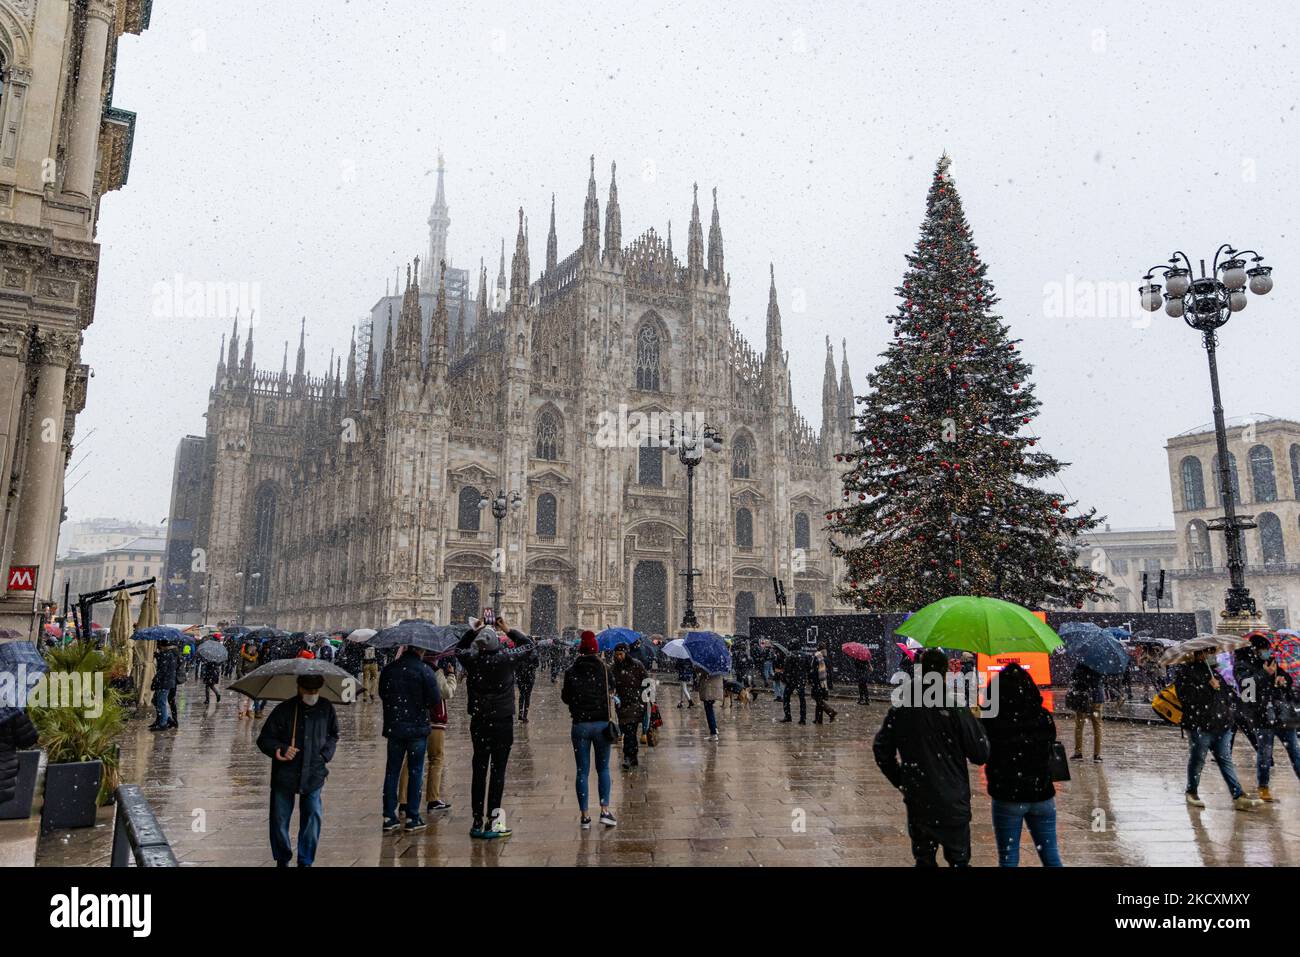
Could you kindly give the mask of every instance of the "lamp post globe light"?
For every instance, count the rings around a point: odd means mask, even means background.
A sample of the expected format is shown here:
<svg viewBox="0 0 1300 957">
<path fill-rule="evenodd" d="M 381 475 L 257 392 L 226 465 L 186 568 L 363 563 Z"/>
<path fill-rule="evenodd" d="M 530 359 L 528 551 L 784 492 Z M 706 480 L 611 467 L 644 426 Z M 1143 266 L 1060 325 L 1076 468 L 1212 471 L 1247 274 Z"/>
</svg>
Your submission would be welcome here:
<svg viewBox="0 0 1300 957">
<path fill-rule="evenodd" d="M 720 432 L 705 423 L 698 432 L 687 432 L 684 426 L 680 437 L 673 425 L 667 438 L 660 436 L 659 443 L 661 448 L 675 451 L 679 460 L 687 469 L 686 563 L 686 592 L 685 609 L 681 624 L 682 629 L 698 628 L 698 621 L 694 611 L 694 578 L 700 573 L 693 567 L 693 481 L 694 469 L 702 462 L 705 452 L 718 452 L 722 450 L 723 444 Z"/>
<path fill-rule="evenodd" d="M 491 596 L 494 617 L 500 615 L 501 583 L 501 570 L 504 565 L 504 556 L 502 550 L 502 523 L 507 516 L 518 512 L 524 502 L 519 492 L 514 490 L 509 491 L 499 490 L 494 498 L 481 497 L 478 503 L 479 510 L 490 508 L 496 524 L 496 542 L 493 560 L 494 586 Z"/>
<path fill-rule="evenodd" d="M 1245 584 L 1242 531 L 1256 527 L 1251 516 L 1237 515 L 1217 366 L 1217 330 L 1229 321 L 1232 315 L 1245 309 L 1249 301 L 1247 290 L 1254 295 L 1266 295 L 1272 288 L 1271 267 L 1262 265 L 1263 257 L 1254 250 L 1238 250 L 1226 243 L 1217 249 L 1210 272 L 1206 271 L 1205 260 L 1200 260 L 1199 277 L 1195 277 L 1191 262 L 1184 252 L 1176 251 L 1167 264 L 1149 268 L 1139 289 L 1143 308 L 1155 313 L 1163 302 L 1167 316 L 1181 318 L 1191 328 L 1201 332 L 1208 359 L 1218 462 L 1217 477 L 1225 515 L 1209 524 L 1211 529 L 1224 531 L 1230 583 L 1226 593 L 1222 617 L 1224 630 L 1239 633 L 1261 626 L 1255 602 Z M 1164 294 L 1154 278 L 1160 272 L 1164 280 Z M 1251 256 L 1249 267 L 1244 257 Z"/>
</svg>

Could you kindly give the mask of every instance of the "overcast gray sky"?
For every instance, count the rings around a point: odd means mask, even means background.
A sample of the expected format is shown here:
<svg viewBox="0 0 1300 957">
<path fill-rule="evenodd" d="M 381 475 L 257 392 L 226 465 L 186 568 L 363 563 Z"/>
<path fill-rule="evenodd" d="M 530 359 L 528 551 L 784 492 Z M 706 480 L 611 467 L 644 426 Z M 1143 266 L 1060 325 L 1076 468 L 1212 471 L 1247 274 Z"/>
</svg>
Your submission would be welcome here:
<svg viewBox="0 0 1300 957">
<path fill-rule="evenodd" d="M 100 298 L 82 355 L 95 369 L 70 475 L 69 514 L 159 520 L 167 514 L 174 449 L 181 435 L 199 434 L 226 317 L 171 315 L 155 299 L 161 283 L 241 283 L 258 306 L 254 359 L 276 371 L 305 314 L 309 368 L 319 374 L 401 263 L 424 251 L 438 147 L 446 152 L 451 260 L 462 267 L 495 260 L 522 204 L 531 218 L 532 264 L 543 263 L 550 194 L 556 192 L 561 257 L 578 245 L 589 155 L 596 154 L 603 215 L 610 159 L 618 161 L 624 241 L 672 219 L 677 250 L 684 255 L 693 181 L 718 189 L 735 323 L 761 349 L 769 260 L 774 262 L 798 406 L 818 424 L 825 335 L 847 338 L 854 382 L 859 388 L 887 338 L 894 291 L 916 238 L 933 165 L 944 148 L 1011 331 L 1022 339 L 1045 410 L 1036 423 L 1046 449 L 1072 464 L 1062 475 L 1067 493 L 1107 514 L 1114 526 L 1172 524 L 1164 439 L 1210 420 L 1209 388 L 1199 337 L 1180 322 L 1105 305 L 1105 285 L 1131 282 L 1177 247 L 1209 259 L 1222 241 L 1260 248 L 1277 268 L 1275 292 L 1234 318 L 1222 335 L 1221 368 L 1228 413 L 1300 417 L 1294 374 L 1299 349 L 1290 291 L 1300 287 L 1300 251 L 1290 223 L 1297 208 L 1297 22 L 1287 4 L 1256 3 L 1240 14 L 1217 5 L 1056 4 L 736 3 L 530 5 L 369 0 L 231 4 L 168 0 L 155 4 L 151 29 L 120 44 L 114 105 L 139 112 L 129 184 L 102 202 Z M 1079 298 L 1100 287 L 1102 309 Z"/>
</svg>

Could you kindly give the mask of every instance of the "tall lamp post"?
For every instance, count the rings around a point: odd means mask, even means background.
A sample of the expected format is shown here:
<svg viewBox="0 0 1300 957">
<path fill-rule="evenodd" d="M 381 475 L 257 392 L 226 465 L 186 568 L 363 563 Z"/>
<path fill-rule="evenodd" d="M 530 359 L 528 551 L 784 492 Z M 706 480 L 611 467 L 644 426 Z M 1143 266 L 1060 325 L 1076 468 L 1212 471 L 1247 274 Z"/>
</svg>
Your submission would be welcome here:
<svg viewBox="0 0 1300 957">
<path fill-rule="evenodd" d="M 693 470 L 701 463 L 705 451 L 720 452 L 723 446 L 720 432 L 705 423 L 700 431 L 688 433 L 683 427 L 682 435 L 678 436 L 675 426 L 671 427 L 669 438 L 659 437 L 660 448 L 675 450 L 680 461 L 687 469 L 686 563 L 686 603 L 681 628 L 699 627 L 694 610 L 694 578 L 700 573 L 693 567 Z"/>
<path fill-rule="evenodd" d="M 237 577 L 241 578 L 242 582 L 241 597 L 241 607 L 239 619 L 239 624 L 244 626 L 248 601 L 248 592 L 250 581 L 261 578 L 261 572 L 251 572 L 251 560 L 246 562 L 244 570 L 236 573 Z"/>
<path fill-rule="evenodd" d="M 493 602 L 492 606 L 494 617 L 501 613 L 500 600 L 502 594 L 500 581 L 501 569 L 504 564 L 504 555 L 502 551 L 502 524 L 507 515 L 518 511 L 522 505 L 522 499 L 518 491 L 507 492 L 499 490 L 495 498 L 491 499 L 482 496 L 477 504 L 480 510 L 491 507 L 491 512 L 496 522 L 496 547 L 493 560 L 494 580 L 494 589 L 491 594 Z"/>
<path fill-rule="evenodd" d="M 1240 631 L 1257 625 L 1258 611 L 1245 583 L 1242 531 L 1256 527 L 1251 516 L 1237 514 L 1216 359 L 1217 330 L 1248 304 L 1247 288 L 1256 295 L 1266 295 L 1272 288 L 1271 267 L 1260 265 L 1263 257 L 1253 250 L 1240 251 L 1226 243 L 1217 249 L 1211 269 L 1207 275 L 1204 259 L 1200 260 L 1200 276 L 1195 279 L 1192 264 L 1184 252 L 1176 251 L 1166 265 L 1153 266 L 1144 276 L 1146 284 L 1140 287 L 1143 308 L 1155 313 L 1163 303 L 1169 317 L 1182 318 L 1189 327 L 1201 332 L 1208 359 L 1218 462 L 1218 482 L 1225 515 L 1211 522 L 1210 528 L 1224 531 L 1230 583 L 1225 596 L 1224 623 Z M 1164 276 L 1165 294 L 1153 279 L 1157 271 Z M 1243 257 L 1252 256 L 1250 269 Z"/>
</svg>

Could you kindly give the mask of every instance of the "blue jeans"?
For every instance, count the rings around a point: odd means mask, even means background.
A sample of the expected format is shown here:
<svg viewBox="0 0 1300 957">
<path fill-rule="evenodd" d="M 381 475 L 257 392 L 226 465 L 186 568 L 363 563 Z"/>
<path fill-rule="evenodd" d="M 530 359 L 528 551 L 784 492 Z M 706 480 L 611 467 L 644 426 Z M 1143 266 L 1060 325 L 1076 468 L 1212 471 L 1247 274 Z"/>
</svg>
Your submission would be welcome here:
<svg viewBox="0 0 1300 957">
<path fill-rule="evenodd" d="M 702 701 L 710 735 L 717 734 L 717 727 L 714 709 L 714 702 L 710 700 Z"/>
<path fill-rule="evenodd" d="M 1275 730 L 1270 728 L 1257 730 L 1257 781 L 1259 787 L 1264 788 L 1269 786 L 1274 739 L 1280 739 L 1284 745 L 1296 774 L 1300 779 L 1300 743 L 1296 729 Z"/>
<path fill-rule="evenodd" d="M 602 808 L 608 807 L 611 799 L 612 782 L 609 767 L 611 743 L 605 736 L 606 721 L 575 722 L 570 730 L 576 763 L 576 774 L 575 787 L 580 809 L 585 817 L 588 809 L 588 791 L 592 749 L 595 753 L 598 782 L 599 800 Z"/>
<path fill-rule="evenodd" d="M 280 867 L 287 865 L 293 854 L 289 831 L 295 796 L 299 797 L 299 823 L 297 849 L 299 867 L 309 867 L 313 865 L 320 834 L 322 817 L 321 788 L 299 795 L 294 792 L 272 788 L 270 796 L 270 840 L 274 859 Z"/>
<path fill-rule="evenodd" d="M 1200 776 L 1208 753 L 1212 753 L 1233 799 L 1240 797 L 1244 792 L 1239 782 L 1231 754 L 1232 735 L 1230 730 L 1215 732 L 1197 730 L 1189 730 L 1189 758 L 1187 778 L 1187 791 L 1194 794 L 1198 791 Z"/>
<path fill-rule="evenodd" d="M 383 797 L 383 814 L 386 821 L 396 819 L 398 783 L 404 759 L 408 770 L 406 813 L 409 820 L 420 817 L 419 812 L 427 742 L 427 735 L 410 738 L 388 737 L 387 742 L 387 753 Z"/>
<path fill-rule="evenodd" d="M 1058 851 L 1056 832 L 1056 811 L 1054 798 L 1036 802 L 1014 802 L 992 799 L 992 819 L 1000 867 L 1018 867 L 1022 822 L 1026 825 L 1033 839 L 1041 861 L 1044 867 L 1062 867 Z"/>
<path fill-rule="evenodd" d="M 765 684 L 771 683 L 774 675 L 774 666 L 773 662 L 769 660 L 764 660 L 762 668 L 762 672 Z"/>
<path fill-rule="evenodd" d="M 157 712 L 156 725 L 161 726 L 167 725 L 170 721 L 171 717 L 169 705 L 169 695 L 170 693 L 168 689 L 157 689 L 153 695 L 153 700 L 154 706 Z"/>
</svg>

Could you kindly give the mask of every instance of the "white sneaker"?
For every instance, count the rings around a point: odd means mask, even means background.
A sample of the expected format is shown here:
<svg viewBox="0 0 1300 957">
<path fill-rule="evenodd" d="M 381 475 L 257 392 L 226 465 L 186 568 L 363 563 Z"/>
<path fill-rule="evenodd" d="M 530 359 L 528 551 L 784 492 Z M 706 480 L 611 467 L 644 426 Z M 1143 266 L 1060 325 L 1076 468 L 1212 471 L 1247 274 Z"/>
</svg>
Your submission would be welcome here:
<svg viewBox="0 0 1300 957">
<path fill-rule="evenodd" d="M 617 821 L 611 811 L 606 810 L 601 812 L 599 819 L 601 824 L 611 828 L 617 826 Z"/>
<path fill-rule="evenodd" d="M 713 733 L 715 734 L 710 735 L 710 740 L 713 741 L 719 741 L 719 736 L 717 733 Z"/>
</svg>

